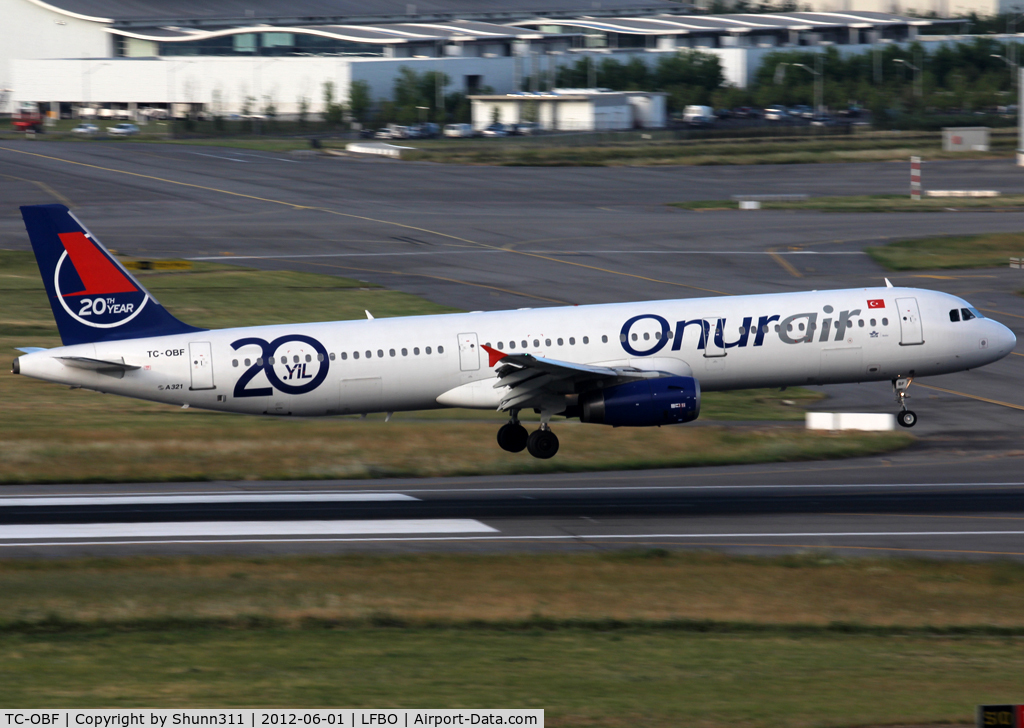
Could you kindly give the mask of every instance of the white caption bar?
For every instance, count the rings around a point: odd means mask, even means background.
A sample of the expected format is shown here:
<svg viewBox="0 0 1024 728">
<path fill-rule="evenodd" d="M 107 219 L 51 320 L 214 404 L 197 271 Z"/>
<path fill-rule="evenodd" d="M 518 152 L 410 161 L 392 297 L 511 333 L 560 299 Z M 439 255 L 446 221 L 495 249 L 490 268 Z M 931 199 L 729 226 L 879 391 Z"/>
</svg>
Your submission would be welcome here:
<svg viewBox="0 0 1024 728">
<path fill-rule="evenodd" d="M 223 710 L 217 709 L 189 709 L 3 710 L 0 714 L 0 728 L 184 728 L 196 726 L 234 726 L 238 728 L 309 727 L 384 728 L 441 728 L 445 726 L 524 726 L 544 728 L 544 709 L 406 709 L 396 710 L 342 709 L 310 710 L 244 709 Z"/>
</svg>

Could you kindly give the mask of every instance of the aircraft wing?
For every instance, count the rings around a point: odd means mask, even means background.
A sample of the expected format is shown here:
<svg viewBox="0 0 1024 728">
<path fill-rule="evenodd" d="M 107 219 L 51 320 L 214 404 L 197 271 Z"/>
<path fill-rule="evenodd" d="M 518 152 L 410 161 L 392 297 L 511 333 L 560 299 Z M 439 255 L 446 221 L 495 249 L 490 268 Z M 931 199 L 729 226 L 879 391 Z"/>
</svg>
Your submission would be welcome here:
<svg viewBox="0 0 1024 728">
<path fill-rule="evenodd" d="M 637 369 L 633 367 L 605 367 L 567 362 L 525 354 L 510 354 L 482 345 L 489 356 L 489 366 L 493 367 L 500 364 L 496 371 L 498 379 L 495 388 L 508 388 L 499 405 L 500 410 L 505 411 L 515 408 L 542 408 L 545 401 L 601 386 L 607 386 L 635 379 L 664 377 L 672 375 L 666 372 Z"/>
</svg>

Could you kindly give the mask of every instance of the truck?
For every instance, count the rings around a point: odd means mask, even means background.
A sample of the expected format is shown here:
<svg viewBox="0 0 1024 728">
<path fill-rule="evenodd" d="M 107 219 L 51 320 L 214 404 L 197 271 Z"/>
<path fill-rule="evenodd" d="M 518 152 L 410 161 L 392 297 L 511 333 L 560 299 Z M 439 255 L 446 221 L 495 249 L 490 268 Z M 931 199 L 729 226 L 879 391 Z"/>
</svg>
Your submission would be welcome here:
<svg viewBox="0 0 1024 728">
<path fill-rule="evenodd" d="M 37 103 L 33 102 L 21 102 L 17 107 L 13 115 L 12 120 L 15 130 L 41 132 L 43 131 L 43 118 Z"/>
<path fill-rule="evenodd" d="M 708 106 L 698 105 L 687 105 L 684 110 L 683 119 L 684 123 L 691 126 L 700 127 L 710 126 L 716 121 L 716 117 L 712 108 Z"/>
</svg>

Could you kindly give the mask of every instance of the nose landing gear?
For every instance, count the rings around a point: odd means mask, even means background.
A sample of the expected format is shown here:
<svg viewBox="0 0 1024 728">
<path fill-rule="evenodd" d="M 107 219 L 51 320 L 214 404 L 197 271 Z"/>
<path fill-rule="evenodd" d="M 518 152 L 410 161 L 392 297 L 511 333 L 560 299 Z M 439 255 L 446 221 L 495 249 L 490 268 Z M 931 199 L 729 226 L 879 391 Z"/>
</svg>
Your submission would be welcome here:
<svg viewBox="0 0 1024 728">
<path fill-rule="evenodd" d="M 501 427 L 497 434 L 497 440 L 500 447 L 504 450 L 510 452 L 520 452 L 526 448 L 532 456 L 541 459 L 548 459 L 554 456 L 559 448 L 559 440 L 551 430 L 547 420 L 550 416 L 542 417 L 542 422 L 538 430 L 530 434 L 520 423 L 518 419 L 518 410 L 512 410 L 510 421 Z"/>
<path fill-rule="evenodd" d="M 912 377 L 894 379 L 892 383 L 896 400 L 901 409 L 900 413 L 897 416 L 897 421 L 900 426 L 907 428 L 913 427 L 917 422 L 918 417 L 915 413 L 907 408 L 905 400 L 909 397 L 906 393 L 914 378 Z"/>
</svg>

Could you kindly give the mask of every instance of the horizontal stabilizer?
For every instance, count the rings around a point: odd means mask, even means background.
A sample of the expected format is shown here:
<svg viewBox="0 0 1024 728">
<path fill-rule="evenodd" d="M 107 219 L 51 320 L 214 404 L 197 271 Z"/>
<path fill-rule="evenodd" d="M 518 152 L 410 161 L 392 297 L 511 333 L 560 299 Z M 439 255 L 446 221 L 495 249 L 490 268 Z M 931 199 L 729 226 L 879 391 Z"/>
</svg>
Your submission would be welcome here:
<svg viewBox="0 0 1024 728">
<path fill-rule="evenodd" d="M 64 356 L 66 357 L 58 357 L 65 365 L 73 368 L 96 371 L 96 372 L 117 378 L 123 378 L 125 372 L 139 369 L 142 367 L 135 365 L 127 365 L 123 360 L 119 361 L 100 360 L 92 358 L 84 357 Z"/>
<path fill-rule="evenodd" d="M 16 350 L 24 353 L 29 354 L 47 350 L 46 348 L 38 347 L 15 347 Z"/>
</svg>

